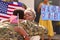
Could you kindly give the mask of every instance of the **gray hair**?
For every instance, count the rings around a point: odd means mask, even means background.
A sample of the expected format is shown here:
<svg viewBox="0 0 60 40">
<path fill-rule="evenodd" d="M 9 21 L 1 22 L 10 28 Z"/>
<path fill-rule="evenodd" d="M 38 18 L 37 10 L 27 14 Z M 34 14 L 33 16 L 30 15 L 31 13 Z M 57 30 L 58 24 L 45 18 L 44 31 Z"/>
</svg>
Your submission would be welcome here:
<svg viewBox="0 0 60 40">
<path fill-rule="evenodd" d="M 29 8 L 27 8 L 24 12 L 24 13 L 31 12 L 32 13 L 34 18 L 36 17 L 36 13 L 33 9 Z"/>
</svg>

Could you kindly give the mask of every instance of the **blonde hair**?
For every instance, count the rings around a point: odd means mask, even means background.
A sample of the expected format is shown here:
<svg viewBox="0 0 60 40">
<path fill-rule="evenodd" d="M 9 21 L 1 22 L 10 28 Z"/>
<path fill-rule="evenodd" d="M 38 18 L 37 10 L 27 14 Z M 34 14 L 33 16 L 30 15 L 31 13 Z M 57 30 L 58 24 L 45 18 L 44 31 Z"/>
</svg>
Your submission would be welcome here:
<svg viewBox="0 0 60 40">
<path fill-rule="evenodd" d="M 33 15 L 35 19 L 36 16 L 36 11 L 35 13 L 34 9 L 28 8 L 24 11 L 24 13 L 31 12 Z"/>
</svg>

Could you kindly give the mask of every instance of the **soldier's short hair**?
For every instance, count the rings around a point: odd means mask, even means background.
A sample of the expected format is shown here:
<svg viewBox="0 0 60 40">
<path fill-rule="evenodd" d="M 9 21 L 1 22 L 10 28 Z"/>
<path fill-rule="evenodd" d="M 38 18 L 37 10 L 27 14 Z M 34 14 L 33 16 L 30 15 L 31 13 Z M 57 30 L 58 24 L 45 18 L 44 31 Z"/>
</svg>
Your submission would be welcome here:
<svg viewBox="0 0 60 40">
<path fill-rule="evenodd" d="M 23 19 L 24 17 L 24 11 L 22 10 L 14 10 L 13 13 L 13 15 L 18 16 L 19 16 L 19 19 Z"/>
</svg>

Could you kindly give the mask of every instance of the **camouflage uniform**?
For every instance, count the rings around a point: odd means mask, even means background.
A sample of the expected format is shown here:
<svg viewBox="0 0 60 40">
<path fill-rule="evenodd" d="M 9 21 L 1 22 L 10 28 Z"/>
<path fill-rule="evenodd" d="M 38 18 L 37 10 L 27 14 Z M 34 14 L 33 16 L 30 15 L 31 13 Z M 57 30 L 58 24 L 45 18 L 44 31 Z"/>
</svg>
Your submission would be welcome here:
<svg viewBox="0 0 60 40">
<path fill-rule="evenodd" d="M 2 38 L 3 39 L 5 40 L 6 37 L 7 39 L 13 39 L 13 40 L 19 39 L 17 38 L 19 36 L 20 40 L 24 40 L 24 38 L 21 35 L 18 35 L 18 33 L 14 31 L 14 28 L 15 26 L 18 26 L 18 24 L 12 24 L 8 22 L 1 23 L 1 25 L 0 26 L 3 26 L 3 29 L 0 28 L 1 30 L 0 30 L 0 39 Z M 47 33 L 47 29 L 42 27 L 43 27 L 38 25 L 38 24 L 36 24 L 35 22 L 32 22 L 25 20 L 22 22 L 19 23 L 19 27 L 22 27 L 26 31 L 31 38 L 31 36 L 41 35 L 44 32 L 44 34 Z M 12 34 L 9 33 L 12 32 Z M 15 35 L 17 36 L 15 37 Z M 4 33 L 2 34 L 2 33 Z M 10 37 L 12 37 L 10 38 Z M 17 34 L 17 35 L 16 34 Z M 7 36 L 7 37 L 6 36 Z"/>
<path fill-rule="evenodd" d="M 24 40 L 24 38 L 18 33 L 14 31 L 14 27 L 18 25 L 16 24 L 11 24 L 8 22 L 3 22 L 5 23 L 0 23 L 0 40 Z"/>
<path fill-rule="evenodd" d="M 47 29 L 42 26 L 40 26 L 34 22 L 29 21 L 25 20 L 25 21 L 19 24 L 19 25 L 23 27 L 26 32 L 27 32 L 29 36 L 33 36 L 40 35 L 41 37 L 42 33 L 47 34 L 48 30 L 47 32 Z"/>
</svg>

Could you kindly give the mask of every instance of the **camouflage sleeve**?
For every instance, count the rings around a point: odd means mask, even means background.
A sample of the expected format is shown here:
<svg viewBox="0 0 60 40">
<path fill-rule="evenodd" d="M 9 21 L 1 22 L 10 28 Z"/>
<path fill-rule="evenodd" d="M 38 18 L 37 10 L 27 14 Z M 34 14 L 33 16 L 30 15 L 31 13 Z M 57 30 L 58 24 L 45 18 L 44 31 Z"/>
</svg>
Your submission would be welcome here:
<svg viewBox="0 0 60 40">
<path fill-rule="evenodd" d="M 0 22 L 0 28 L 12 28 L 16 26 L 18 25 L 16 24 L 12 24 L 9 22 Z"/>
<path fill-rule="evenodd" d="M 40 27 L 44 30 L 44 34 L 47 34 L 48 32 L 47 28 L 41 25 L 38 26 Z"/>
<path fill-rule="evenodd" d="M 44 31 L 44 34 L 47 33 L 47 29 L 41 26 L 40 26 L 33 22 L 27 21 L 25 22 L 24 22 L 21 24 L 19 25 L 23 25 L 22 26 L 24 29 L 28 34 L 28 35 L 32 36 L 37 35 L 41 35 Z"/>
<path fill-rule="evenodd" d="M 17 24 L 11 24 L 8 22 L 3 22 L 1 23 L 0 21 L 0 40 L 24 40 L 23 36 L 22 36 L 13 29 L 13 27 L 17 26 Z"/>
</svg>

